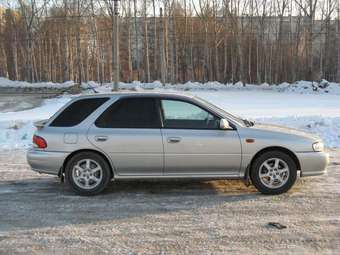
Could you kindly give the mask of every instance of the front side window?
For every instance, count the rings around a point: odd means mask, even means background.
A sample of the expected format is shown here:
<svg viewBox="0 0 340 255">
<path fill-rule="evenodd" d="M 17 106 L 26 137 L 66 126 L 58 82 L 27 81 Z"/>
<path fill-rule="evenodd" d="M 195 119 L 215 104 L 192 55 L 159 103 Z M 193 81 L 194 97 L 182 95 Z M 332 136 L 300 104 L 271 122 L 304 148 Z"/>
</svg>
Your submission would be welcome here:
<svg viewBox="0 0 340 255">
<path fill-rule="evenodd" d="M 152 98 L 127 98 L 119 100 L 112 105 L 96 120 L 95 125 L 100 128 L 160 128 L 160 119 L 159 112 L 157 109 L 155 100 Z"/>
<path fill-rule="evenodd" d="M 219 118 L 213 115 L 200 107 L 190 103 L 176 100 L 161 100 L 161 103 L 163 115 L 163 124 L 164 128 L 189 129 L 218 129 L 219 125 Z"/>
<path fill-rule="evenodd" d="M 86 99 L 81 99 L 76 101 L 72 103 L 57 116 L 50 125 L 50 126 L 55 127 L 70 127 L 75 126 L 79 124 L 84 120 L 92 113 L 107 101 L 110 98 L 88 98 Z"/>
</svg>

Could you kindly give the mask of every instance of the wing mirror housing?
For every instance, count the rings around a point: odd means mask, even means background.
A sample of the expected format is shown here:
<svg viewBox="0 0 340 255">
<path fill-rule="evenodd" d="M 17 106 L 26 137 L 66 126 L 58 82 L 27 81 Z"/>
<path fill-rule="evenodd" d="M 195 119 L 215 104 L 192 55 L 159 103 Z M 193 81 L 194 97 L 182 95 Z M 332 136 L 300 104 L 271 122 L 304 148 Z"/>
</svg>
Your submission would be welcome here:
<svg viewBox="0 0 340 255">
<path fill-rule="evenodd" d="M 233 130 L 233 129 L 230 124 L 228 120 L 224 119 L 221 119 L 220 122 L 220 129 L 225 130 Z"/>
</svg>

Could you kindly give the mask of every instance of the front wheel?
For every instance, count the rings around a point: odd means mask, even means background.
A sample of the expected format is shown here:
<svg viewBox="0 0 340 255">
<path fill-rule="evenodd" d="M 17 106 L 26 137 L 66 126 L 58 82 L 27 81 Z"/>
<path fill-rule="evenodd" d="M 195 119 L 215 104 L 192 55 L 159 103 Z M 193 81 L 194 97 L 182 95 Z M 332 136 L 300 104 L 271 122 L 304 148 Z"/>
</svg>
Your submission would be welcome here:
<svg viewBox="0 0 340 255">
<path fill-rule="evenodd" d="M 257 189 L 259 191 L 264 194 L 274 195 L 283 193 L 289 190 L 294 184 L 296 180 L 297 176 L 297 167 L 293 159 L 288 155 L 280 151 L 270 151 L 264 153 L 255 159 L 251 169 L 251 174 L 250 174 L 252 182 Z"/>
<path fill-rule="evenodd" d="M 106 161 L 103 157 L 95 153 L 89 152 L 83 152 L 78 154 L 77 154 L 70 159 L 66 165 L 65 172 L 66 181 L 74 191 L 78 194 L 87 196 L 99 194 L 101 192 L 106 188 L 110 181 L 111 176 L 110 167 Z"/>
</svg>

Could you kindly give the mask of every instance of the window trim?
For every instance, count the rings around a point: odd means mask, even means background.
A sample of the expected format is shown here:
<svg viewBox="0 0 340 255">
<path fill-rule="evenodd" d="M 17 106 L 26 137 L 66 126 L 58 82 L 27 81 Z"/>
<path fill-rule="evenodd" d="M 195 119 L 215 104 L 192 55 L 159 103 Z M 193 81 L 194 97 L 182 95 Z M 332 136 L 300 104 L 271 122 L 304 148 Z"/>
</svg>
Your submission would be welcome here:
<svg viewBox="0 0 340 255">
<path fill-rule="evenodd" d="M 164 97 L 162 98 L 158 98 L 161 116 L 162 129 L 181 130 L 223 130 L 219 128 L 178 128 L 164 127 L 164 119 L 165 119 L 164 115 L 164 111 L 163 106 L 161 101 L 164 100 L 173 101 L 177 101 L 185 103 L 191 104 L 207 112 L 220 120 L 223 118 L 210 110 L 205 108 L 198 104 L 192 101 L 189 101 L 177 98 L 172 98 Z M 234 126 L 233 129 L 234 130 L 235 130 Z"/>
<path fill-rule="evenodd" d="M 93 123 L 96 128 L 101 129 L 161 129 L 163 124 L 161 116 L 159 113 L 159 109 L 156 97 L 148 96 L 121 96 L 116 100 L 106 107 L 104 111 L 100 113 L 98 117 L 95 119 Z M 114 105 L 119 103 L 124 100 L 128 100 L 126 99 L 151 99 L 155 102 L 153 102 L 155 109 L 157 113 L 157 117 L 158 127 L 149 127 L 145 128 L 141 127 L 101 127 L 97 126 L 96 122 L 108 109 Z"/>
</svg>

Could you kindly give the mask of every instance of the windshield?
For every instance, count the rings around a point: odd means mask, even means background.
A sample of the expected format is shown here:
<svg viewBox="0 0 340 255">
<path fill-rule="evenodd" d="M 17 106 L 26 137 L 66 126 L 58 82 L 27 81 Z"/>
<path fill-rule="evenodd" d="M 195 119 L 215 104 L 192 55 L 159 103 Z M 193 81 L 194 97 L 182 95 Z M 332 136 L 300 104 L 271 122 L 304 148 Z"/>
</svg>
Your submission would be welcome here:
<svg viewBox="0 0 340 255">
<path fill-rule="evenodd" d="M 211 108 L 225 116 L 233 121 L 237 122 L 239 125 L 249 127 L 254 125 L 254 123 L 248 120 L 242 118 L 238 116 L 234 115 L 211 103 L 210 102 L 203 99 L 199 97 L 194 97 L 198 100 L 209 106 Z"/>
</svg>

